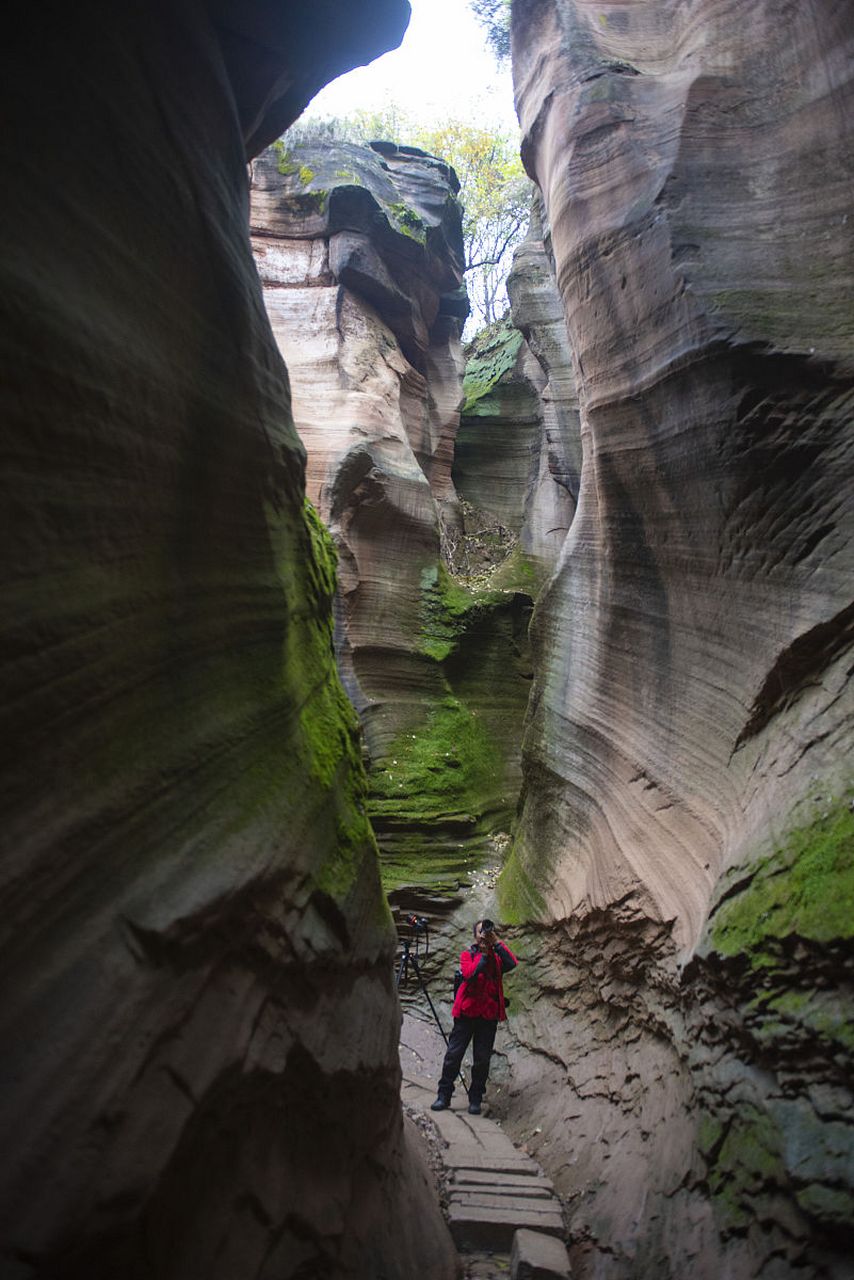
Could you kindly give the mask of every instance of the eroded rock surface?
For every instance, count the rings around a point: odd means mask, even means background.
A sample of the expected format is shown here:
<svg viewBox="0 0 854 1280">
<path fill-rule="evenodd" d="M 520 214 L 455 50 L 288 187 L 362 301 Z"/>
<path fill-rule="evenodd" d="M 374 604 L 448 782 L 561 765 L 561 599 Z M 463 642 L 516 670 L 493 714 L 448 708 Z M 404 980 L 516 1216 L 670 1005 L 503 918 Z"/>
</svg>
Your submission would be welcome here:
<svg viewBox="0 0 854 1280">
<path fill-rule="evenodd" d="M 339 143 L 287 145 L 286 138 L 253 166 L 253 243 L 273 329 L 289 366 L 296 424 L 307 449 L 308 492 L 332 532 L 339 554 L 338 657 L 344 682 L 364 725 L 371 770 L 371 807 L 390 882 L 430 879 L 433 873 L 456 884 L 469 842 L 479 842 L 491 827 L 508 824 L 518 793 L 521 726 L 531 680 L 526 631 L 531 599 L 513 578 L 475 592 L 448 573 L 447 556 L 460 537 L 461 517 L 451 472 L 462 394 L 462 360 L 459 337 L 467 306 L 462 283 L 463 253 L 457 178 L 447 164 L 414 148 L 378 142 L 368 147 Z"/>
<path fill-rule="evenodd" d="M 316 519 L 303 513 L 303 453 L 291 421 L 286 373 L 268 325 L 250 249 L 245 158 L 292 118 L 324 78 L 399 41 L 409 8 L 400 0 L 349 6 L 178 4 L 20 9 L 4 38 L 4 167 L 11 180 L 3 208 L 4 555 L 2 884 L 3 1052 L 0 1118 L 3 1277 L 273 1278 L 455 1273 L 451 1249 L 421 1169 L 407 1154 L 399 1104 L 398 1015 L 391 974 L 393 938 L 364 807 L 355 719 L 336 677 L 332 649 L 333 554 Z"/>
<path fill-rule="evenodd" d="M 578 507 L 560 562 L 534 617 L 535 683 L 526 739 L 522 817 L 503 891 L 506 912 L 544 922 L 531 947 L 548 1000 L 531 1000 L 518 1032 L 548 1079 L 542 1088 L 517 1064 L 522 1086 L 510 1123 L 540 1123 L 574 1201 L 581 1276 L 696 1275 L 847 1275 L 844 1239 L 854 1216 L 851 1109 L 851 866 L 852 410 L 854 391 L 850 150 L 854 118 L 850 8 L 831 0 L 790 7 L 768 0 L 735 17 L 725 4 L 588 5 L 580 0 L 520 0 L 514 7 L 514 72 L 527 168 L 542 191 L 576 374 L 583 452 Z"/>
</svg>

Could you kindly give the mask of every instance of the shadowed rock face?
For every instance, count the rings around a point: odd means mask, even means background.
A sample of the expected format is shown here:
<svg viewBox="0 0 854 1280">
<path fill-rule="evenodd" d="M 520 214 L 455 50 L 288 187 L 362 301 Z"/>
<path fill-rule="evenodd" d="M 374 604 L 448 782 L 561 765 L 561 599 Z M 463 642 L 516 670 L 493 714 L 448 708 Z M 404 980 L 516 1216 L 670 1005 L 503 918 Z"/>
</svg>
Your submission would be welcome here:
<svg viewBox="0 0 854 1280">
<path fill-rule="evenodd" d="M 542 190 L 575 367 L 584 454 L 577 512 L 556 573 L 534 614 L 535 682 L 526 738 L 522 814 L 504 890 L 506 910 L 553 925 L 529 943 L 552 1001 L 533 1001 L 516 1023 L 520 1041 L 549 1055 L 545 1081 L 522 1092 L 510 1110 L 520 1126 L 542 1116 L 543 1145 L 568 1132 L 572 1153 L 560 1176 L 572 1197 L 581 1276 L 787 1274 L 800 1264 L 820 1275 L 846 1275 L 843 1242 L 853 1220 L 850 979 L 852 918 L 851 715 L 852 431 L 854 343 L 851 296 L 854 93 L 850 6 L 826 0 L 791 7 L 768 0 L 743 11 L 719 3 L 593 6 L 578 0 L 519 0 L 514 7 L 514 72 L 527 168 Z"/>
<path fill-rule="evenodd" d="M 303 514 L 303 452 L 292 426 L 286 374 L 266 318 L 248 241 L 245 158 L 290 120 L 324 79 L 400 40 L 409 6 L 390 2 L 348 5 L 102 4 L 20 11 L 4 43 L 4 160 L 11 194 L 3 204 L 3 382 L 5 389 L 2 883 L 3 1052 L 0 1122 L 3 1277 L 197 1277 L 381 1275 L 454 1274 L 448 1242 L 418 1166 L 407 1153 L 398 1100 L 398 1012 L 390 975 L 393 939 L 364 812 L 355 720 L 336 678 L 332 653 L 333 554 L 316 520 Z"/>
<path fill-rule="evenodd" d="M 468 307 L 462 282 L 463 253 L 457 178 L 447 164 L 414 148 L 378 142 L 368 147 L 327 141 L 288 148 L 286 140 L 267 151 L 254 165 L 252 185 L 253 246 L 273 328 L 289 368 L 296 424 L 307 451 L 307 490 L 333 534 L 340 561 L 336 645 L 343 682 L 361 718 L 372 766 L 370 807 L 390 885 L 438 880 L 456 887 L 471 842 L 482 846 L 489 828 L 508 825 L 519 789 L 519 741 L 531 680 L 526 636 L 531 600 L 512 577 L 488 589 L 471 591 L 448 574 L 445 557 L 457 542 L 462 520 L 451 474 L 462 393 L 462 358 L 458 336 Z"/>
</svg>

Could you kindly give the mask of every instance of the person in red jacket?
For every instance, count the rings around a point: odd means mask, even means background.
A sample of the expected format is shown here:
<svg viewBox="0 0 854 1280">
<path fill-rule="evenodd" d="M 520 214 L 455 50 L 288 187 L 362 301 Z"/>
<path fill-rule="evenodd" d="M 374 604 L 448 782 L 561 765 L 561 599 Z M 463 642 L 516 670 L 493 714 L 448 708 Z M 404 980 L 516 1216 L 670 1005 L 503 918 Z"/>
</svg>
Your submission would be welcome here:
<svg viewBox="0 0 854 1280">
<path fill-rule="evenodd" d="M 438 1096 L 430 1109 L 437 1111 L 449 1108 L 455 1082 L 468 1044 L 473 1040 L 473 1060 L 468 1110 L 470 1114 L 480 1114 L 498 1022 L 506 1020 L 502 975 L 516 967 L 517 959 L 506 945 L 497 938 L 492 920 L 483 919 L 474 925 L 474 945 L 460 955 L 461 982 L 457 991 L 452 1010 L 454 1021 L 438 1087 Z"/>
</svg>

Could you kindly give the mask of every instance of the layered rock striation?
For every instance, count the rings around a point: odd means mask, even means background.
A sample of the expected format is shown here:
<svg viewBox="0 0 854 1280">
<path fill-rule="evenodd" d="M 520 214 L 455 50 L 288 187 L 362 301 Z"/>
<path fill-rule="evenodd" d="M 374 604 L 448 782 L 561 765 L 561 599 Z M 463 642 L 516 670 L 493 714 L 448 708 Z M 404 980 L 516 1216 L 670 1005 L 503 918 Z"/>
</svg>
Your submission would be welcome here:
<svg viewBox="0 0 854 1280">
<path fill-rule="evenodd" d="M 503 888 L 506 913 L 541 922 L 528 945 L 547 1003 L 532 994 L 516 1030 L 546 1078 L 538 1087 L 521 1061 L 514 1124 L 538 1117 L 572 1199 L 580 1275 L 735 1275 L 846 1275 L 845 1237 L 854 1216 L 851 1077 L 852 797 L 852 413 L 854 385 L 850 147 L 854 125 L 851 18 L 846 5 L 827 0 L 791 7 L 768 0 L 739 15 L 719 3 L 590 6 L 580 0 L 518 0 L 514 7 L 514 73 L 526 166 L 542 192 L 575 373 L 584 454 L 575 520 L 533 622 L 535 682 L 525 741 L 524 787 L 518 832 Z"/>
<path fill-rule="evenodd" d="M 289 367 L 297 427 L 307 449 L 307 492 L 330 529 L 339 555 L 337 649 L 342 678 L 362 721 L 371 768 L 371 812 L 383 850 L 388 881 L 430 878 L 429 849 L 434 849 L 438 877 L 454 881 L 465 859 L 460 852 L 496 825 L 507 825 L 518 794 L 521 726 L 530 683 L 526 630 L 531 597 L 513 581 L 475 591 L 449 573 L 448 560 L 463 528 L 451 471 L 462 396 L 461 329 L 466 313 L 458 181 L 446 163 L 415 148 L 378 141 L 366 147 L 336 141 L 289 146 L 286 138 L 255 161 L 252 184 L 253 245 L 273 329 Z"/>
<path fill-rule="evenodd" d="M 356 722 L 335 673 L 332 640 L 334 553 L 313 511 L 304 511 L 304 453 L 292 425 L 286 372 L 270 330 L 249 246 L 246 159 L 288 123 L 325 79 L 399 41 L 409 12 L 404 0 L 373 0 L 356 14 L 346 5 L 177 4 L 92 5 L 19 12 L 4 39 L 4 169 L 14 178 L 3 206 L 2 362 L 5 393 L 3 688 L 2 1056 L 0 1209 L 3 1277 L 213 1277 L 455 1274 L 451 1246 L 421 1167 L 410 1153 L 399 1107 L 398 1008 L 391 975 L 394 940 L 367 821 Z"/>
</svg>

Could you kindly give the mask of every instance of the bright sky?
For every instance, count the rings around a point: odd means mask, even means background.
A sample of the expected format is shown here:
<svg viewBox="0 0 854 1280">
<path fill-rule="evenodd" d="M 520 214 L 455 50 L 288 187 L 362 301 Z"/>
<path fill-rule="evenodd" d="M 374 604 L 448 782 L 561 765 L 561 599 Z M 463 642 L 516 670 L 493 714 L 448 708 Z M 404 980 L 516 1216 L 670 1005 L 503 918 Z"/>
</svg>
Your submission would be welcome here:
<svg viewBox="0 0 854 1280">
<path fill-rule="evenodd" d="M 486 43 L 485 34 L 473 16 L 465 0 L 411 0 L 412 17 L 401 47 L 331 83 L 315 97 L 305 113 L 306 117 L 340 116 L 359 108 L 380 109 L 392 102 L 425 123 L 458 116 L 479 123 L 502 124 L 509 129 L 516 129 L 510 66 L 499 68 Z"/>
</svg>

